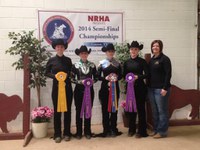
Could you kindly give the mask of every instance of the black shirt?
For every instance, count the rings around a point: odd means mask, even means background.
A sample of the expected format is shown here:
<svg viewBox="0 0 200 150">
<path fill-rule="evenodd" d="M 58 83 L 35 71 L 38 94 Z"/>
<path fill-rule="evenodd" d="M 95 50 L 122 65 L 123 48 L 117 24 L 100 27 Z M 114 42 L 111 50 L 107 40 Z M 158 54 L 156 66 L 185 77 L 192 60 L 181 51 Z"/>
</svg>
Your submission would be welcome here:
<svg viewBox="0 0 200 150">
<path fill-rule="evenodd" d="M 100 60 L 100 65 L 99 65 L 97 73 L 98 77 L 98 79 L 104 82 L 110 82 L 105 79 L 107 75 L 108 76 L 110 73 L 114 73 L 117 74 L 118 78 L 118 80 L 121 80 L 122 76 L 122 73 L 121 64 L 113 58 L 114 59 L 108 60 L 109 59 L 105 59 L 101 61 Z"/>
<path fill-rule="evenodd" d="M 157 57 L 153 56 L 150 61 L 149 64 L 150 75 L 149 78 L 149 86 L 152 88 L 159 88 L 167 90 L 171 85 L 170 81 L 171 77 L 171 70 L 172 70 L 171 66 L 171 62 L 169 58 L 165 55 L 162 53 Z"/>
<path fill-rule="evenodd" d="M 60 57 L 60 56 L 57 55 L 49 59 L 48 63 L 47 61 L 46 70 L 46 76 L 47 76 L 53 79 L 54 83 L 57 83 L 57 81 L 55 77 L 55 76 L 58 72 L 62 71 L 66 73 L 67 73 L 67 77 L 66 82 L 70 82 L 71 71 L 72 67 L 72 62 L 70 58 L 65 56 L 64 55 Z"/>
<path fill-rule="evenodd" d="M 131 58 L 126 61 L 125 61 L 123 69 L 123 75 L 125 79 L 125 76 L 129 73 L 133 73 L 133 74 L 138 76 L 138 78 L 135 82 L 135 85 L 139 84 L 138 85 L 142 83 L 140 82 L 144 83 L 144 79 L 146 79 L 149 74 L 148 70 L 148 66 L 145 60 L 137 56 L 137 57 L 133 59 L 134 58 Z"/>
</svg>

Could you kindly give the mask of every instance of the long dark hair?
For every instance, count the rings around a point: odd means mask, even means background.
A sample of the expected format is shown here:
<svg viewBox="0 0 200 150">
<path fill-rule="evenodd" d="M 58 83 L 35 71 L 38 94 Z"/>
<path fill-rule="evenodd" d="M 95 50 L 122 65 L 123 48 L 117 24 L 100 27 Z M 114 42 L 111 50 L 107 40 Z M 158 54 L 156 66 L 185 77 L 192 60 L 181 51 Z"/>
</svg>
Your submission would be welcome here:
<svg viewBox="0 0 200 150">
<path fill-rule="evenodd" d="M 153 54 L 152 48 L 155 43 L 158 43 L 159 44 L 160 52 L 161 54 L 163 50 L 163 42 L 160 40 L 154 40 L 151 44 L 151 51 Z"/>
</svg>

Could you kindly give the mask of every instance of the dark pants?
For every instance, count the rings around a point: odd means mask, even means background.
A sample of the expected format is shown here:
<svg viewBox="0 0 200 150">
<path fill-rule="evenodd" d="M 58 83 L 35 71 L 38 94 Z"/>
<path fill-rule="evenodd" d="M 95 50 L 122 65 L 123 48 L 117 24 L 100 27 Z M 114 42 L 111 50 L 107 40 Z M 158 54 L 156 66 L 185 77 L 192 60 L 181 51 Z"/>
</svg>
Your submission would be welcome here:
<svg viewBox="0 0 200 150">
<path fill-rule="evenodd" d="M 103 128 L 103 132 L 106 133 L 111 132 L 109 131 L 118 132 L 117 125 L 117 117 L 118 111 L 112 113 L 108 112 L 108 105 L 109 87 L 107 85 L 108 81 L 107 83 L 102 82 L 102 84 L 101 88 L 99 92 L 99 97 L 102 107 L 102 116 Z M 118 83 L 116 84 L 117 88 L 117 101 L 119 97 L 119 88 Z M 117 102 L 118 104 L 118 101 Z"/>
<path fill-rule="evenodd" d="M 84 93 L 84 86 L 82 85 L 76 85 L 74 92 L 74 97 L 76 109 L 76 123 L 77 133 L 75 134 L 80 135 L 82 135 L 82 125 L 83 120 L 80 116 L 82 105 Z M 84 115 L 84 134 L 87 135 L 91 135 L 91 118 L 87 119 L 85 117 L 85 113 Z M 94 95 L 94 91 L 92 86 L 91 88 L 91 97 L 92 103 L 91 103 L 93 106 Z"/>
<path fill-rule="evenodd" d="M 61 116 L 62 114 L 61 112 L 57 112 L 58 91 L 58 87 L 57 84 L 54 84 L 53 86 L 52 93 L 52 97 L 54 109 L 54 137 L 61 137 L 62 133 L 61 128 Z M 70 128 L 71 124 L 71 112 L 72 96 L 72 89 L 71 84 L 66 84 L 66 88 L 67 104 L 67 112 L 65 112 L 63 113 L 64 115 L 64 128 L 63 135 L 71 136 Z"/>
<path fill-rule="evenodd" d="M 147 130 L 146 116 L 146 112 L 145 105 L 146 101 L 147 89 L 145 88 L 139 87 L 135 87 L 135 93 L 137 109 L 137 113 L 130 113 L 129 111 L 128 115 L 129 113 L 129 132 L 136 132 L 136 119 L 138 114 L 138 129 L 137 133 L 145 136 L 147 133 L 146 128 Z"/>
</svg>

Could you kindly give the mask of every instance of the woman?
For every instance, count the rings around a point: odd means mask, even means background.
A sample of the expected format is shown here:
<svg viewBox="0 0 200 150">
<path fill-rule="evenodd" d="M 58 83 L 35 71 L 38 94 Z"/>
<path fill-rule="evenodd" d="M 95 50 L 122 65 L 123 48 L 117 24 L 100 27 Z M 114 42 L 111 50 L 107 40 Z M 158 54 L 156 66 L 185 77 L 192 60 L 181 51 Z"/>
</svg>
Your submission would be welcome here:
<svg viewBox="0 0 200 150">
<path fill-rule="evenodd" d="M 84 86 L 86 81 L 85 79 L 89 78 L 93 80 L 91 84 L 91 85 L 97 81 L 96 71 L 96 67 L 94 63 L 89 61 L 88 60 L 87 58 L 91 51 L 91 49 L 88 50 L 86 46 L 81 46 L 80 49 L 76 49 L 74 53 L 80 57 L 80 60 L 73 65 L 72 69 L 72 73 L 73 79 L 72 77 L 72 82 L 76 84 L 74 92 L 74 96 L 76 109 L 76 129 L 77 127 L 76 137 L 77 139 L 81 139 L 82 137 L 82 117 L 84 118 L 84 134 L 87 139 L 90 139 L 91 137 L 91 116 L 86 118 L 85 115 L 83 116 L 81 116 L 82 107 L 83 103 L 84 93 L 86 87 Z M 93 104 L 94 96 L 94 90 L 92 85 L 90 88 L 90 94 L 91 98 L 90 101 L 91 105 Z"/>
<path fill-rule="evenodd" d="M 64 129 L 63 133 L 64 139 L 65 141 L 69 141 L 71 136 L 70 128 L 71 122 L 71 114 L 72 92 L 72 88 L 70 78 L 69 78 L 71 73 L 72 63 L 70 58 L 65 56 L 64 53 L 65 49 L 67 49 L 68 45 L 68 43 L 64 43 L 63 39 L 58 39 L 52 42 L 52 46 L 55 50 L 57 55 L 49 59 L 46 66 L 46 76 L 47 76 L 53 79 L 52 96 L 53 103 L 54 109 L 54 139 L 56 143 L 60 143 L 61 141 L 61 133 L 62 135 L 61 128 L 61 116 L 62 112 L 64 112 Z M 57 78 L 60 72 L 64 72 L 64 73 L 67 77 L 65 81 L 65 85 L 64 89 L 65 93 L 61 93 L 61 95 L 65 95 L 64 104 L 65 102 L 66 106 L 60 106 L 62 107 L 66 107 L 66 110 L 62 111 L 58 111 L 59 93 L 59 87 L 58 89 L 59 83 L 58 78 Z"/>
<path fill-rule="evenodd" d="M 137 41 L 133 41 L 130 46 L 128 43 L 128 46 L 131 58 L 126 61 L 125 61 L 123 69 L 124 71 L 123 75 L 125 78 L 128 73 L 133 73 L 134 75 L 134 91 L 135 95 L 137 112 L 128 112 L 129 118 L 129 127 L 128 136 L 133 136 L 136 132 L 136 138 L 145 137 L 149 136 L 148 135 L 146 130 L 147 126 L 146 121 L 146 117 L 145 104 L 147 93 L 147 89 L 144 79 L 146 79 L 148 75 L 148 68 L 147 64 L 145 60 L 139 57 L 139 51 L 143 49 L 143 45 L 142 44 L 140 45 Z M 137 134 L 136 131 L 136 123 L 137 113 L 139 120 Z"/>
<path fill-rule="evenodd" d="M 169 118 L 168 117 L 168 100 L 170 92 L 170 88 L 171 84 L 170 85 L 171 73 L 171 64 L 170 60 L 167 56 L 163 54 L 163 44 L 161 40 L 154 40 L 151 44 L 151 52 L 153 53 L 153 57 L 151 59 L 149 63 L 150 76 L 149 77 L 149 97 L 153 114 L 154 132 L 154 138 L 159 138 L 166 137 L 167 135 Z"/>
<path fill-rule="evenodd" d="M 118 111 L 117 111 L 119 95 L 119 87 L 118 80 L 120 80 L 122 78 L 120 62 L 116 61 L 114 57 L 115 51 L 113 44 L 108 44 L 107 46 L 102 48 L 102 51 L 105 52 L 107 58 L 101 61 L 100 60 L 100 64 L 98 68 L 98 79 L 102 81 L 101 86 L 99 93 L 99 97 L 102 107 L 102 112 L 103 132 L 103 137 L 110 136 L 114 137 L 118 135 L 117 122 L 117 115 Z M 115 87 L 116 91 L 113 92 L 113 94 L 115 93 L 116 102 L 115 105 L 117 107 L 111 107 L 115 110 L 109 111 L 110 107 L 109 104 L 109 93 L 111 88 L 111 84 Z M 110 78 L 114 78 L 113 82 L 111 82 Z M 116 74 L 116 78 L 115 76 Z"/>
</svg>

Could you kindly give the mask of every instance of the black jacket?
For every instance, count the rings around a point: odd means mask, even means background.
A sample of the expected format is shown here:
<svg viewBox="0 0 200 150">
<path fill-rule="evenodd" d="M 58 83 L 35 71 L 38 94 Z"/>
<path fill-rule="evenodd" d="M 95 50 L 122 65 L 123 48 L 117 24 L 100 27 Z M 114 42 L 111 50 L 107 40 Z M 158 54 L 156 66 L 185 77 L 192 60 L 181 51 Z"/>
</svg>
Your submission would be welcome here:
<svg viewBox="0 0 200 150">
<path fill-rule="evenodd" d="M 61 56 L 56 55 L 56 56 L 50 58 L 48 62 L 47 61 L 46 70 L 46 76 L 51 78 L 53 79 L 53 83 L 55 84 L 59 83 L 58 82 L 55 77 L 55 76 L 58 72 L 62 71 L 66 73 L 67 73 L 67 78 L 65 82 L 69 84 L 71 84 L 70 77 L 71 76 L 72 62 L 70 58 L 65 56 L 64 55 L 60 57 Z"/>
<path fill-rule="evenodd" d="M 105 79 L 107 75 L 108 76 L 110 73 L 114 73 L 117 74 L 118 78 L 118 81 L 116 81 L 117 96 L 119 99 L 120 94 L 119 89 L 119 80 L 121 80 L 122 76 L 122 70 L 121 65 L 118 61 L 113 58 L 112 60 L 105 59 L 101 61 L 100 60 L 100 64 L 97 70 L 97 75 L 99 80 L 102 81 L 101 86 L 99 93 L 99 96 L 100 100 L 107 101 L 108 101 L 108 96 L 109 92 L 108 94 L 109 88 L 108 83 L 109 81 Z"/>
<path fill-rule="evenodd" d="M 170 81 L 171 77 L 171 69 L 172 71 L 171 63 L 170 59 L 165 55 L 162 53 L 157 57 L 153 56 L 150 61 L 149 64 L 149 68 L 150 74 L 148 82 L 149 86 L 149 87 L 154 88 L 159 88 L 167 90 L 171 85 Z"/>
<path fill-rule="evenodd" d="M 138 76 L 138 78 L 135 82 L 136 87 L 138 84 L 139 86 L 144 84 L 144 79 L 146 79 L 147 78 L 149 74 L 148 70 L 148 66 L 145 60 L 139 57 L 137 57 L 133 59 L 131 58 L 126 61 L 125 61 L 123 69 L 123 75 L 125 79 L 125 76 L 129 73 L 133 73 L 133 74 Z"/>
<path fill-rule="evenodd" d="M 78 85 L 82 85 L 83 87 L 82 80 L 83 80 L 87 78 L 89 78 L 93 79 L 94 84 L 96 81 L 97 83 L 98 78 L 97 77 L 97 72 L 95 64 L 92 62 L 88 61 L 85 63 L 84 64 L 81 60 L 77 62 L 72 66 L 72 83 L 74 83 Z"/>
</svg>

